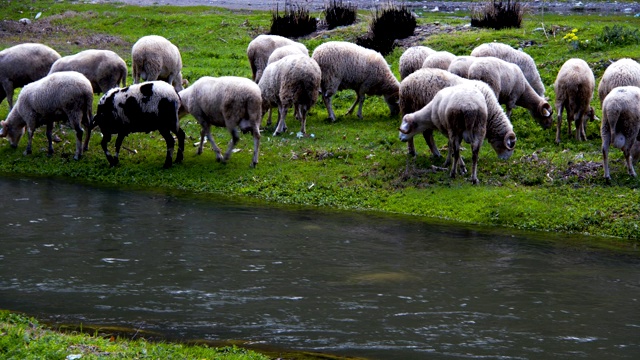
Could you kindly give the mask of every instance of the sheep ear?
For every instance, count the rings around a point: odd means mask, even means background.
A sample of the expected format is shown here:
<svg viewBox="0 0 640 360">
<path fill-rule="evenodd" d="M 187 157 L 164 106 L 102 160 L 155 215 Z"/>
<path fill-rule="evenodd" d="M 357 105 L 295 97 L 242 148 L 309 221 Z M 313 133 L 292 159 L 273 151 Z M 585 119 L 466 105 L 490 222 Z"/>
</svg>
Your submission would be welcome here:
<svg viewBox="0 0 640 360">
<path fill-rule="evenodd" d="M 505 147 L 509 150 L 513 150 L 515 147 L 517 139 L 515 133 L 511 131 L 509 131 L 505 136 L 504 143 Z"/>
<path fill-rule="evenodd" d="M 552 115 L 553 110 L 551 107 L 549 103 L 545 102 L 541 107 L 541 111 L 540 112 L 544 117 L 548 117 Z"/>
</svg>

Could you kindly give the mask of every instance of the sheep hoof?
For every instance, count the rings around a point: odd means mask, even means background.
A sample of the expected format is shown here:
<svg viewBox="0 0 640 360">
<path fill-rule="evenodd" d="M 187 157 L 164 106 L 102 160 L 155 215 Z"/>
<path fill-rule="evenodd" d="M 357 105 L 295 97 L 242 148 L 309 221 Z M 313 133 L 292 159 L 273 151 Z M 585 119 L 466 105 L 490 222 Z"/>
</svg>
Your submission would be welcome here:
<svg viewBox="0 0 640 360">
<path fill-rule="evenodd" d="M 252 162 L 250 166 L 252 168 L 256 168 L 257 166 L 257 162 Z"/>
<path fill-rule="evenodd" d="M 163 169 L 168 169 L 172 167 L 172 162 L 170 161 L 165 161 L 164 166 L 163 164 Z"/>
<path fill-rule="evenodd" d="M 477 178 L 472 178 L 471 181 L 472 185 L 478 185 L 479 182 Z"/>
<path fill-rule="evenodd" d="M 182 162 L 184 157 L 182 153 L 180 152 L 179 152 L 176 157 L 175 163 L 180 163 Z"/>
<path fill-rule="evenodd" d="M 81 156 L 82 155 L 76 155 L 72 158 L 76 161 L 80 160 Z"/>
<path fill-rule="evenodd" d="M 26 156 L 27 155 L 33 154 L 32 153 L 31 149 L 28 149 L 24 151 L 23 154 L 24 155 Z"/>
</svg>

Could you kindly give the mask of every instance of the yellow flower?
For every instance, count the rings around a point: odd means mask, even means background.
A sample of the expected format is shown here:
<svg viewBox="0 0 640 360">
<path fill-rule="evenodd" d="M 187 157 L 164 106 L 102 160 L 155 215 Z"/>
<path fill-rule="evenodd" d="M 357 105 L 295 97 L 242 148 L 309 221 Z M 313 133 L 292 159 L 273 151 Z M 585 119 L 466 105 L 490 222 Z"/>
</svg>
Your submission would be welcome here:
<svg viewBox="0 0 640 360">
<path fill-rule="evenodd" d="M 579 31 L 577 30 L 579 29 L 575 28 L 573 30 L 572 28 L 572 33 L 575 33 Z"/>
</svg>

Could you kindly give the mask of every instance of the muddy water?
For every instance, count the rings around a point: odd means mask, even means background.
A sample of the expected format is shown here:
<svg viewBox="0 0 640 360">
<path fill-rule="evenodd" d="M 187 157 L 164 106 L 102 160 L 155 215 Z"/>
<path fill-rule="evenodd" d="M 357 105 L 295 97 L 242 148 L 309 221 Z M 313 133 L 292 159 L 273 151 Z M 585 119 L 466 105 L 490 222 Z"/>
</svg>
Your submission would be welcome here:
<svg viewBox="0 0 640 360">
<path fill-rule="evenodd" d="M 324 212 L 311 209 L 280 209 L 261 205 L 161 194 L 96 188 L 48 180 L 0 179 L 3 197 L 0 203 L 0 307 L 20 311 L 58 322 L 128 326 L 136 329 L 157 331 L 180 339 L 243 340 L 283 347 L 381 359 L 465 358 L 478 357 L 509 359 L 590 358 L 595 359 L 634 358 L 640 354 L 640 259 L 632 256 L 558 246 L 552 234 L 521 234 L 513 231 L 440 224 L 422 220 L 357 213 Z"/>
</svg>

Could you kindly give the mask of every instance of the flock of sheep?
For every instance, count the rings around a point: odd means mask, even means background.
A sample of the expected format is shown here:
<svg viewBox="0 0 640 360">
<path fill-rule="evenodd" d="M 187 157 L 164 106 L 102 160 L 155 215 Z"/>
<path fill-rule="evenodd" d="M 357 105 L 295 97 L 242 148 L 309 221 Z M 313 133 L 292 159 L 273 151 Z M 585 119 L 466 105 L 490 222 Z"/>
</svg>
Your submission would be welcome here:
<svg viewBox="0 0 640 360">
<path fill-rule="evenodd" d="M 479 149 L 486 138 L 501 159 L 509 159 L 517 141 L 510 120 L 512 110 L 517 106 L 525 108 L 544 129 L 553 125 L 553 109 L 544 96 L 545 89 L 534 61 L 530 56 L 505 44 L 491 43 L 480 45 L 467 56 L 457 56 L 445 51 L 436 51 L 424 46 L 414 46 L 404 51 L 399 61 L 401 81 L 397 80 L 386 61 L 379 53 L 348 42 L 332 41 L 319 45 L 311 55 L 304 44 L 277 35 L 259 35 L 248 44 L 247 55 L 251 66 L 253 79 L 238 77 L 202 77 L 189 86 L 182 76 L 182 60 L 178 48 L 162 36 L 151 35 L 140 38 L 132 47 L 132 72 L 134 85 L 126 86 L 127 65 L 116 53 L 106 50 L 86 50 L 74 55 L 63 57 L 46 45 L 30 43 L 16 45 L 0 52 L 0 101 L 7 97 L 10 111 L 6 120 L 1 122 L 0 136 L 8 138 L 12 147 L 16 147 L 25 130 L 29 133 L 26 154 L 31 153 L 32 138 L 36 128 L 45 124 L 49 154 L 53 153 L 53 121 L 67 120 L 76 133 L 76 161 L 87 149 L 92 128 L 99 127 L 103 135 L 101 146 L 110 165 L 116 166 L 124 137 L 131 133 L 159 131 L 168 145 L 164 168 L 172 166 L 176 137 L 178 145 L 175 163 L 183 160 L 185 134 L 180 125 L 180 118 L 189 113 L 201 124 L 200 155 L 205 137 L 210 142 L 218 161 L 227 161 L 239 138 L 238 131 L 251 132 L 255 143 L 251 166 L 257 166 L 262 118 L 268 113 L 267 125 L 271 125 L 271 108 L 278 108 L 275 136 L 287 130 L 285 121 L 289 108 L 293 107 L 295 118 L 301 122 L 301 132 L 306 133 L 306 116 L 320 94 L 332 121 L 336 119 L 330 99 L 342 89 L 353 89 L 358 96 L 346 114 L 352 113 L 358 105 L 357 116 L 361 119 L 365 95 L 383 95 L 392 115 L 403 114 L 398 136 L 408 144 L 408 153 L 415 155 L 414 136 L 421 133 L 434 156 L 441 156 L 432 134 L 437 130 L 449 138 L 446 166 L 451 165 L 450 176 L 468 172 L 459 152 L 462 141 L 471 144 L 472 156 L 471 182 L 477 183 L 477 166 Z M 601 134 L 605 177 L 609 179 L 608 154 L 610 145 L 623 150 L 629 175 L 636 176 L 632 163 L 640 154 L 640 64 L 630 59 L 621 59 L 607 68 L 598 87 L 602 110 Z M 560 142 L 563 109 L 566 109 L 569 135 L 574 122 L 576 140 L 585 140 L 585 121 L 595 119 L 594 109 L 590 105 L 595 87 L 595 78 L 587 63 L 580 59 L 570 59 L 560 69 L 555 83 L 557 122 L 556 143 Z M 224 155 L 213 140 L 210 130 L 211 125 L 227 128 L 232 138 Z M 93 93 L 102 93 L 95 116 L 92 112 Z M 117 135 L 114 155 L 107 149 L 112 135 Z M 23 87 L 14 105 L 13 98 L 14 88 Z"/>
</svg>

